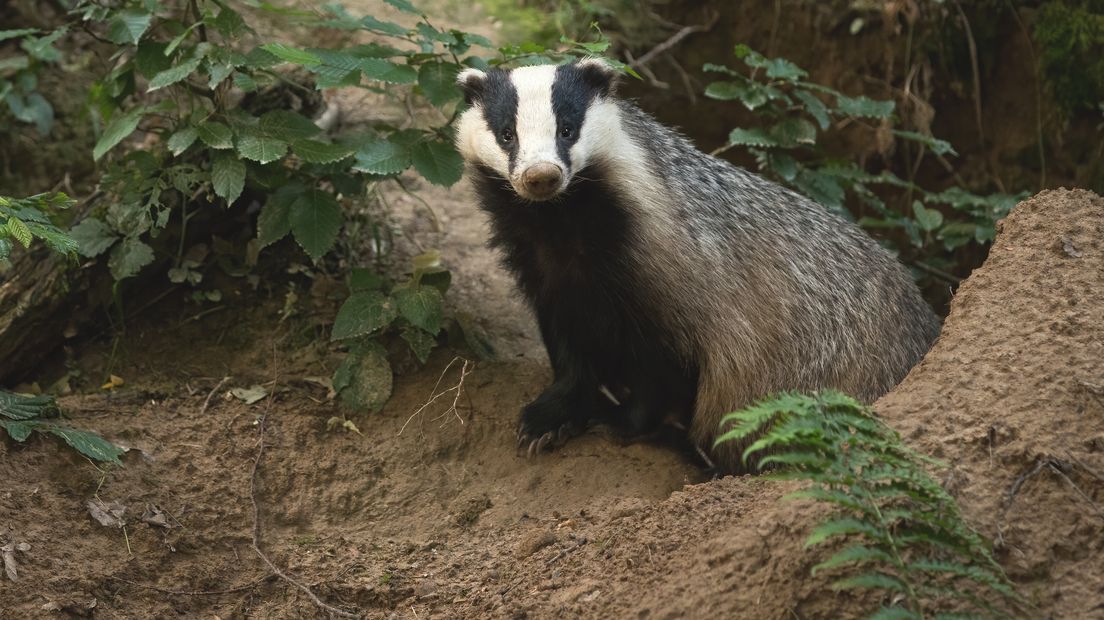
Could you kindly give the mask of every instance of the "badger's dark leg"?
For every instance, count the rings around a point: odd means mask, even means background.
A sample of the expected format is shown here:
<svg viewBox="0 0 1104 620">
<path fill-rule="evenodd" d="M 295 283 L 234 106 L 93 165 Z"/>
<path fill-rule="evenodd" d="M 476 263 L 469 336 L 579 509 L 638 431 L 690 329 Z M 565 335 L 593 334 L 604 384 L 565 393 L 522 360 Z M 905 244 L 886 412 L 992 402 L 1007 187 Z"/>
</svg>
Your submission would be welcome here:
<svg viewBox="0 0 1104 620">
<path fill-rule="evenodd" d="M 518 426 L 518 447 L 528 446 L 530 456 L 553 444 L 579 434 L 585 429 L 587 422 L 600 416 L 604 408 L 600 387 L 593 365 L 593 358 L 587 355 L 579 340 L 583 336 L 561 317 L 548 310 L 537 309 L 542 336 L 554 373 L 554 381 L 540 396 L 522 410 Z"/>
</svg>

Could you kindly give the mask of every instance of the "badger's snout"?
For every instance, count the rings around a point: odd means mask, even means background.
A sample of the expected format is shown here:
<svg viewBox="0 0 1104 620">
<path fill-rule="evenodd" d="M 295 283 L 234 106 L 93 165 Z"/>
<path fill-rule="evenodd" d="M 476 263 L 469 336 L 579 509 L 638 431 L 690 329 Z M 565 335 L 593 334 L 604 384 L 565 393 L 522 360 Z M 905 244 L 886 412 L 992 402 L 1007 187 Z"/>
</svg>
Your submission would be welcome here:
<svg viewBox="0 0 1104 620">
<path fill-rule="evenodd" d="M 544 199 L 552 197 L 561 187 L 563 179 L 563 171 L 558 165 L 546 162 L 530 165 L 521 176 L 521 182 L 526 194 L 535 199 Z"/>
</svg>

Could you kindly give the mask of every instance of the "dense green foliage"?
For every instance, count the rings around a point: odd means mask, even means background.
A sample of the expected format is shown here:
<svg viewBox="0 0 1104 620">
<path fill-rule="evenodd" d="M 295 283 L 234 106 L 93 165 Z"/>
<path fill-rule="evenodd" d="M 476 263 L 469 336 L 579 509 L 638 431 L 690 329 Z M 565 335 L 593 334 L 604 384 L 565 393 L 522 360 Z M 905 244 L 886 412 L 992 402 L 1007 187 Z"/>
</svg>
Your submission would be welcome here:
<svg viewBox="0 0 1104 620">
<path fill-rule="evenodd" d="M 870 228 L 902 230 L 921 258 L 941 258 L 948 252 L 970 243 L 987 244 L 995 237 L 995 225 L 1024 195 L 999 194 L 980 196 L 958 187 L 944 192 L 928 192 L 910 180 L 900 178 L 887 167 L 875 173 L 855 161 L 827 155 L 821 145 L 821 135 L 842 121 L 867 125 L 870 132 L 923 146 L 937 157 L 956 154 L 950 142 L 896 127 L 894 102 L 846 96 L 836 90 L 807 80 L 808 72 L 784 58 L 767 58 L 743 45 L 736 46 L 735 55 L 746 66 L 742 72 L 716 63 L 705 65 L 704 70 L 724 75 L 726 79 L 709 84 L 704 94 L 716 100 L 737 101 L 754 113 L 762 125 L 731 130 L 724 150 L 740 146 L 753 155 L 761 171 L 831 209 L 850 217 L 847 200 L 857 200 L 868 213 L 858 223 Z"/>
<path fill-rule="evenodd" d="M 65 28 L 41 35 L 37 29 L 0 30 L 0 42 L 12 39 L 19 39 L 21 53 L 0 59 L 0 104 L 0 130 L 5 129 L 5 117 L 9 115 L 18 121 L 33 124 L 40 135 L 46 136 L 53 126 L 55 114 L 53 106 L 38 90 L 38 71 L 45 65 L 53 65 L 61 59 L 61 52 L 54 46 L 60 38 L 65 35 Z"/>
<path fill-rule="evenodd" d="M 40 239 L 51 249 L 63 255 L 74 255 L 78 247 L 77 243 L 67 234 L 50 222 L 49 214 L 56 210 L 69 208 L 75 203 L 65 193 L 46 193 L 24 198 L 15 198 L 0 196 L 0 261 L 8 260 L 15 241 L 27 249 L 33 240 Z"/>
<path fill-rule="evenodd" d="M 906 447 L 897 433 L 876 418 L 869 409 L 846 395 L 830 391 L 815 395 L 785 394 L 723 417 L 718 444 L 731 441 L 750 442 L 742 457 L 772 468 L 771 478 L 809 482 L 808 486 L 787 497 L 811 499 L 835 510 L 822 519 L 806 541 L 806 547 L 832 544 L 832 554 L 812 568 L 812 572 L 830 571 L 837 577 L 831 586 L 838 590 L 869 589 L 882 595 L 881 605 L 870 618 L 913 619 L 1013 615 L 1020 601 L 985 543 L 965 522 L 955 501 L 925 469 L 942 465 Z"/>
<path fill-rule="evenodd" d="M 1046 77 L 1053 89 L 1056 102 L 1068 113 L 1080 109 L 1092 109 L 1104 112 L 1104 0 L 1060 0 L 1042 4 L 1033 34 L 1042 49 L 1041 60 Z"/>
</svg>

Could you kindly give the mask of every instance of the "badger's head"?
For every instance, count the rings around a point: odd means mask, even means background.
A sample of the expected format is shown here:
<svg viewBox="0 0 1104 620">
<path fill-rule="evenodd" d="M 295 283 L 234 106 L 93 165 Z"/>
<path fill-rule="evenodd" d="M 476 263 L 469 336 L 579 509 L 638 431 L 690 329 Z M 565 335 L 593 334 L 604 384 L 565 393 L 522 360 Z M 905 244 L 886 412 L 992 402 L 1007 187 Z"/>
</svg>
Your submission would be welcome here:
<svg viewBox="0 0 1104 620">
<path fill-rule="evenodd" d="M 599 59 L 587 59 L 570 64 L 526 67 L 509 70 L 494 69 L 486 72 L 468 68 L 457 76 L 470 107 L 458 121 L 457 148 L 469 163 L 489 169 L 509 182 L 518 196 L 530 201 L 543 201 L 555 198 L 571 184 L 574 175 L 602 157 L 608 149 L 613 125 L 616 119 L 616 108 L 611 98 L 616 80 L 616 71 Z"/>
</svg>

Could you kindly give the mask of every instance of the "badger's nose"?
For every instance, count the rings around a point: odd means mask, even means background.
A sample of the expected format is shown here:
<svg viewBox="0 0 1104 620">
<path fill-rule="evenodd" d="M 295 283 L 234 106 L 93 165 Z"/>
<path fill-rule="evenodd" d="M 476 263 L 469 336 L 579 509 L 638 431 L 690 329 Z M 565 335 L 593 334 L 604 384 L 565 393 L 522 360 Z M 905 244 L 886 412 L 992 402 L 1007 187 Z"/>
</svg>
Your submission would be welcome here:
<svg viewBox="0 0 1104 620">
<path fill-rule="evenodd" d="M 551 163 L 539 163 L 531 166 L 525 170 L 522 176 L 522 180 L 525 187 L 530 193 L 537 196 L 546 197 L 552 195 L 560 186 L 563 176 L 563 172 L 559 166 Z"/>
</svg>

